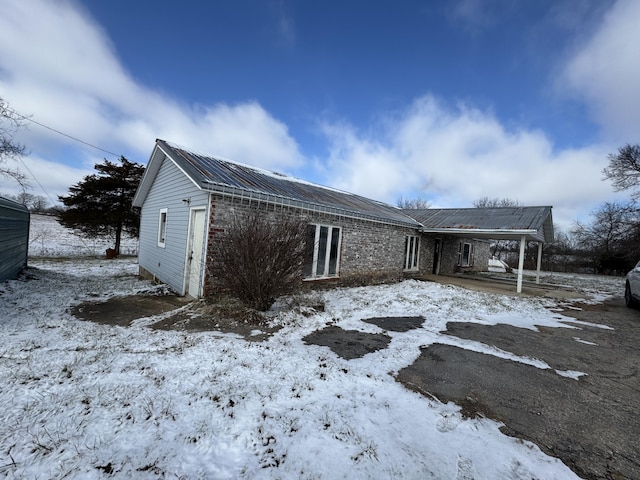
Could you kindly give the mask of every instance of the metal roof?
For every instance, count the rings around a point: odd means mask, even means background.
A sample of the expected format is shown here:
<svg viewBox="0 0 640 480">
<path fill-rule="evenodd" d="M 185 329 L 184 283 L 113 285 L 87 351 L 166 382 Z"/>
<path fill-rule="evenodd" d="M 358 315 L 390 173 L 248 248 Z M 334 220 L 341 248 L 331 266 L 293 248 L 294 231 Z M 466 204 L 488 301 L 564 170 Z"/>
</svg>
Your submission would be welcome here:
<svg viewBox="0 0 640 480">
<path fill-rule="evenodd" d="M 548 242 L 553 240 L 553 225 L 550 207 L 522 207 L 403 210 L 393 206 L 357 195 L 304 181 L 290 176 L 195 152 L 171 143 L 158 139 L 133 202 L 133 206 L 141 207 L 164 160 L 168 158 L 176 164 L 198 188 L 228 196 L 244 198 L 316 212 L 327 213 L 344 217 L 362 219 L 381 223 L 411 227 L 426 233 L 437 233 L 491 239 L 519 239 L 524 235 L 530 240 Z"/>
<path fill-rule="evenodd" d="M 29 212 L 28 208 L 24 205 L 15 201 L 7 199 L 3 197 L 0 197 L 0 206 L 4 208 L 13 210 L 26 213 L 28 214 Z"/>
<path fill-rule="evenodd" d="M 422 231 L 426 233 L 442 233 L 493 239 L 514 239 L 524 235 L 530 240 L 549 242 L 553 240 L 553 221 L 550 206 L 541 206 L 537 207 L 509 207 L 487 208 L 443 209 L 422 209 L 414 210 L 406 209 L 402 211 L 423 225 Z"/>
<path fill-rule="evenodd" d="M 337 215 L 391 224 L 420 228 L 420 224 L 396 207 L 360 196 L 304 181 L 290 176 L 191 151 L 162 140 L 157 140 L 157 146 L 183 170 L 201 189 L 223 194 L 255 199 L 267 202 L 300 208 L 305 210 L 329 213 Z"/>
</svg>

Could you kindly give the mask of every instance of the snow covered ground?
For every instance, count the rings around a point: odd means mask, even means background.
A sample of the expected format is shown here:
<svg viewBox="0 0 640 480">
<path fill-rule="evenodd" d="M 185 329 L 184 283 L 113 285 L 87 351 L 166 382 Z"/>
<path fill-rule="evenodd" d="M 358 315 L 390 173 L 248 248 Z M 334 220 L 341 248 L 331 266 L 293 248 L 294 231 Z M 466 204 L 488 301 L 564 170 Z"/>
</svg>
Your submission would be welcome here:
<svg viewBox="0 0 640 480">
<path fill-rule="evenodd" d="M 382 478 L 487 479 L 562 479 L 577 478 L 563 463 L 542 453 L 536 445 L 501 434 L 498 423 L 487 419 L 464 419 L 455 404 L 444 404 L 408 390 L 394 380 L 393 374 L 417 359 L 421 347 L 438 341 L 549 369 L 544 362 L 442 334 L 448 321 L 506 323 L 533 330 L 537 324 L 569 329 L 548 299 L 477 293 L 450 286 L 414 281 L 391 285 L 333 290 L 319 293 L 326 305 L 325 311 L 312 313 L 283 308 L 274 313 L 273 323 L 284 326 L 266 342 L 249 342 L 234 334 L 157 331 L 147 327 L 154 319 L 144 319 L 127 328 L 100 325 L 73 318 L 68 307 L 86 300 L 154 291 L 157 287 L 136 277 L 135 258 L 117 259 L 74 258 L 68 259 L 32 259 L 26 276 L 0 285 L 0 478 L 133 478 L 230 479 L 234 478 L 295 479 Z M 407 332 L 386 332 L 393 339 L 387 348 L 353 360 L 344 360 L 325 347 L 304 344 L 303 337 L 330 324 L 371 333 L 380 333 L 379 327 L 360 321 L 368 317 L 423 315 L 423 327 Z M 604 296 L 621 291 L 621 278 L 553 276 L 555 283 L 574 283 L 586 293 Z M 581 372 L 555 372 L 573 383 Z"/>
<path fill-rule="evenodd" d="M 54 216 L 36 214 L 32 214 L 30 223 L 29 248 L 29 255 L 33 257 L 67 257 L 90 256 L 104 256 L 106 248 L 113 248 L 115 240 L 102 238 L 87 238 L 74 234 L 73 231 L 60 225 Z M 121 255 L 137 255 L 138 239 L 123 235 L 121 242 Z"/>
</svg>

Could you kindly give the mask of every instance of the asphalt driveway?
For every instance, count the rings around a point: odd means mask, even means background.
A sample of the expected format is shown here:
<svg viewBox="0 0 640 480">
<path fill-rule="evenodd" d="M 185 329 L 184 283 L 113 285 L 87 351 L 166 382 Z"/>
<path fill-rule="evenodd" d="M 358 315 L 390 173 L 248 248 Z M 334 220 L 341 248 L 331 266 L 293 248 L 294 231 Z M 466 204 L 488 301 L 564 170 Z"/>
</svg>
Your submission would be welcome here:
<svg viewBox="0 0 640 480">
<path fill-rule="evenodd" d="M 626 309 L 622 298 L 616 298 L 599 305 L 580 305 L 582 310 L 567 310 L 561 313 L 579 320 L 611 327 L 604 328 L 575 324 L 580 329 L 540 328 L 539 332 L 503 325 L 490 326 L 466 323 L 448 323 L 447 334 L 484 343 L 518 355 L 536 358 L 547 363 L 552 368 L 547 370 L 439 343 L 425 347 L 415 363 L 399 372 L 397 379 L 408 387 L 426 395 L 432 395 L 445 402 L 451 401 L 461 406 L 466 416 L 482 415 L 504 422 L 503 433 L 534 442 L 545 452 L 559 458 L 581 477 L 591 479 L 640 479 L 640 418 L 637 413 L 640 402 L 640 310 Z M 576 379 L 559 375 L 555 370 L 582 372 L 586 374 Z"/>
</svg>

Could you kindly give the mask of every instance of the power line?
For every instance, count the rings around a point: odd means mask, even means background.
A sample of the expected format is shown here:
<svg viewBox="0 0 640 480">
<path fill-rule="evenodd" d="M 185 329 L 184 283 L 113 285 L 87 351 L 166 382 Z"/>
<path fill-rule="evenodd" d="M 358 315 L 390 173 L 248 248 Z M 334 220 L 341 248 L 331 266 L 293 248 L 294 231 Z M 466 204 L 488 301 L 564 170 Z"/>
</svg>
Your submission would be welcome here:
<svg viewBox="0 0 640 480">
<path fill-rule="evenodd" d="M 19 157 L 18 158 L 21 163 L 40 187 L 45 194 L 49 199 L 54 206 L 56 203 L 51 197 L 48 192 L 39 181 L 28 166 L 27 165 L 22 159 L 23 158 Z"/>
<path fill-rule="evenodd" d="M 56 133 L 77 142 L 116 157 L 122 156 L 97 146 L 49 126 L 37 121 L 18 112 L 15 109 L 7 107 L 6 109 L 19 117 Z M 18 159 L 48 198 L 54 206 L 56 202 L 51 197 L 48 192 L 43 186 L 25 162 L 19 156 Z"/>
<path fill-rule="evenodd" d="M 85 145 L 111 155 L 115 157 L 120 157 L 121 155 L 116 154 L 112 152 L 97 146 L 73 136 L 60 131 L 52 127 L 46 125 L 31 118 L 21 114 L 13 109 L 11 108 L 7 108 L 10 110 L 16 115 L 25 120 L 29 121 L 58 134 Z"/>
</svg>

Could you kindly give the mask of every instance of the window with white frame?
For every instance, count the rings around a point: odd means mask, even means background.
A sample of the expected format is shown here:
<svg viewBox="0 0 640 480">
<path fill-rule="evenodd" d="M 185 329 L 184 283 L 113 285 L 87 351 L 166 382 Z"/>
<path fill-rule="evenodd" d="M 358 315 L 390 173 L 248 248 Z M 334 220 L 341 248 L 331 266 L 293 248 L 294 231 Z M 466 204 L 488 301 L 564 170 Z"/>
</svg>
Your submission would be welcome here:
<svg viewBox="0 0 640 480">
<path fill-rule="evenodd" d="M 419 244 L 419 240 L 420 240 L 418 236 L 405 236 L 405 249 L 404 266 L 404 270 L 411 271 L 418 271 Z"/>
<path fill-rule="evenodd" d="M 341 227 L 311 224 L 307 228 L 306 255 L 304 269 L 304 277 L 308 279 L 320 278 L 337 277 L 339 273 L 339 263 L 341 240 Z"/>
<path fill-rule="evenodd" d="M 470 243 L 460 242 L 459 247 L 459 253 L 458 266 L 473 266 L 474 256 L 474 245 Z"/>
<path fill-rule="evenodd" d="M 158 234 L 158 246 L 164 248 L 166 243 L 167 216 L 168 210 L 165 208 L 161 209 L 159 213 Z"/>
</svg>

